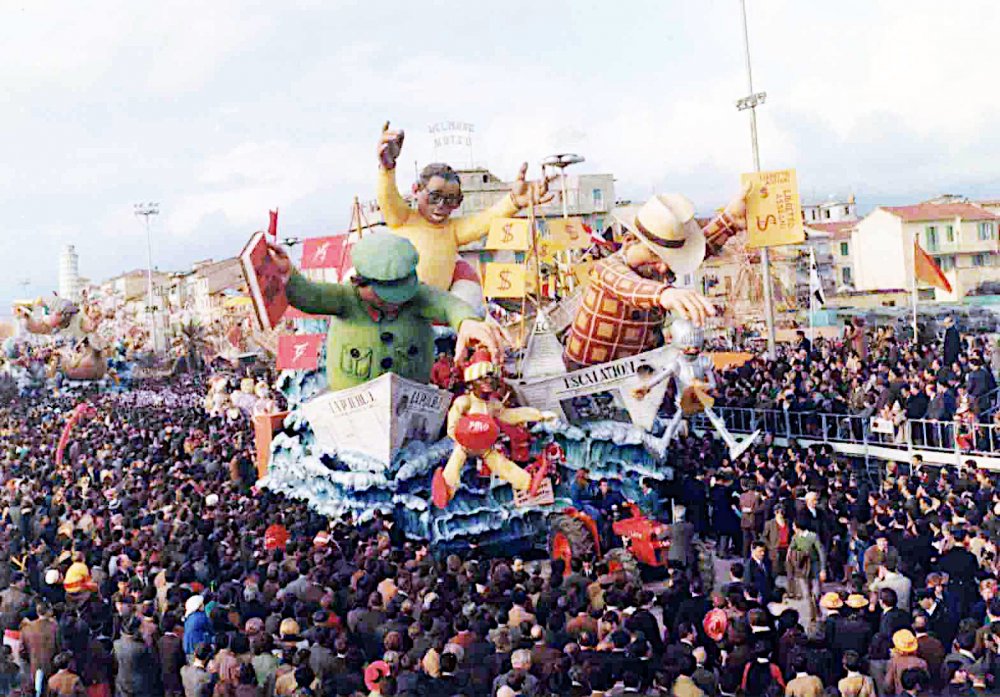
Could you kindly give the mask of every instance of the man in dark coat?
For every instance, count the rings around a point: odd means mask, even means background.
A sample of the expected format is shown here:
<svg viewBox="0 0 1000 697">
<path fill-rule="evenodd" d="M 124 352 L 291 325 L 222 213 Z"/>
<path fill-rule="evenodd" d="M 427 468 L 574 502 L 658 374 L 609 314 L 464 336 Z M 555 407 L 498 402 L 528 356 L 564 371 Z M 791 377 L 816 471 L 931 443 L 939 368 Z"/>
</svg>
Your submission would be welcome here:
<svg viewBox="0 0 1000 697">
<path fill-rule="evenodd" d="M 165 617 L 161 624 L 163 633 L 158 642 L 158 652 L 161 671 L 161 677 L 164 693 L 168 697 L 177 697 L 184 693 L 180 670 L 187 663 L 181 639 L 177 632 L 178 624 L 173 617 Z"/>
<path fill-rule="evenodd" d="M 978 589 L 976 577 L 979 567 L 978 559 L 965 548 L 968 533 L 963 529 L 956 529 L 953 533 L 955 545 L 941 556 L 938 563 L 939 570 L 947 574 L 949 578 L 948 590 L 958 595 L 962 617 L 976 600 Z"/>
<path fill-rule="evenodd" d="M 155 697 L 162 694 L 158 665 L 154 653 L 139 637 L 139 620 L 132 615 L 123 624 L 121 638 L 114 642 L 113 649 L 117 667 L 117 673 L 115 683 L 115 697 Z"/>
<path fill-rule="evenodd" d="M 769 602 L 772 596 L 772 590 L 770 578 L 771 574 L 768 562 L 766 545 L 761 541 L 757 541 L 752 544 L 750 556 L 745 562 L 743 580 L 744 587 L 754 596 L 760 599 L 761 603 L 765 604 Z"/>
<path fill-rule="evenodd" d="M 944 364 L 949 366 L 958 360 L 961 348 L 961 341 L 959 333 L 957 329 L 954 325 L 954 320 L 951 316 L 947 316 L 944 320 L 945 331 L 943 341 L 943 352 Z"/>
</svg>

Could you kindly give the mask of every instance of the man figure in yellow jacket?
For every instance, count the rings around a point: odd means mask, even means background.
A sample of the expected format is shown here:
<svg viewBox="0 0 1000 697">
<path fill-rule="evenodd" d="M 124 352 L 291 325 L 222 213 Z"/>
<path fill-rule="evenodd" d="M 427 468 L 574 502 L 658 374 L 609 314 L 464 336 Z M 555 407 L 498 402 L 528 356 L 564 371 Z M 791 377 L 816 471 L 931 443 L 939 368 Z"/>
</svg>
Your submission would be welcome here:
<svg viewBox="0 0 1000 697">
<path fill-rule="evenodd" d="M 548 191 L 549 180 L 526 182 L 527 163 L 523 164 L 510 192 L 489 208 L 472 215 L 451 219 L 451 214 L 461 205 L 463 198 L 459 176 L 450 166 L 440 163 L 428 164 L 422 171 L 413 187 L 417 208 L 413 210 L 399 193 L 395 175 L 396 162 L 402 147 L 405 132 L 389 130 L 386 122 L 377 151 L 380 165 L 377 186 L 377 199 L 387 226 L 394 234 L 407 239 L 415 246 L 419 254 L 417 274 L 420 281 L 441 290 L 450 290 L 477 308 L 482 302 L 481 289 L 474 269 L 458 257 L 459 247 L 484 237 L 488 232 L 492 220 L 512 216 L 530 204 L 541 205 L 551 201 L 555 195 Z"/>
</svg>

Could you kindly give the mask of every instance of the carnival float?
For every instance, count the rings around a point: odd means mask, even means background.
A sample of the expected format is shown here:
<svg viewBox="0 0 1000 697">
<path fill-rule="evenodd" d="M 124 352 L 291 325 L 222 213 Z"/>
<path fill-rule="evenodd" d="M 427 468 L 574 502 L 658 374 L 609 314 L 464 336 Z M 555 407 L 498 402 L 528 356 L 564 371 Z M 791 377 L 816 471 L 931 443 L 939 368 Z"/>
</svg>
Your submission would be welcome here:
<svg viewBox="0 0 1000 697">
<path fill-rule="evenodd" d="M 378 200 L 388 229 L 375 231 L 358 224 L 343 252 L 345 273 L 336 283 L 308 278 L 273 236 L 255 233 L 241 257 L 261 328 L 291 317 L 295 330 L 280 338 L 278 389 L 288 402 L 287 412 L 255 414 L 261 486 L 303 499 L 322 514 L 367 517 L 375 510 L 391 511 L 408 536 L 425 540 L 440 554 L 477 548 L 503 553 L 545 546 L 553 557 L 590 559 L 606 554 L 618 564 L 664 565 L 665 524 L 645 518 L 632 502 L 640 499 L 640 483 L 660 485 L 673 479 L 670 444 L 684 432 L 686 417 L 704 413 L 734 458 L 751 446 L 757 434 L 738 442 L 711 409 L 716 379 L 700 326 L 715 311 L 701 294 L 672 285 L 746 229 L 747 187 L 703 227 L 695 221 L 693 205 L 680 194 L 658 194 L 642 205 L 616 208 L 614 234 L 595 234 L 574 218 L 541 219 L 535 211 L 553 198 L 549 172 L 530 182 L 523 166 L 506 196 L 475 216 L 451 217 L 463 199 L 459 178 L 448 165 L 431 164 L 420 173 L 409 202 L 398 193 L 396 167 L 404 136 L 385 127 L 378 148 Z M 581 505 L 580 490 L 602 479 L 612 480 L 622 495 L 621 505 L 606 514 Z M 484 238 L 486 249 L 511 251 L 512 262 L 486 263 L 473 275 L 458 262 L 460 246 Z M 448 335 L 455 344 L 452 357 L 440 355 Z"/>
</svg>

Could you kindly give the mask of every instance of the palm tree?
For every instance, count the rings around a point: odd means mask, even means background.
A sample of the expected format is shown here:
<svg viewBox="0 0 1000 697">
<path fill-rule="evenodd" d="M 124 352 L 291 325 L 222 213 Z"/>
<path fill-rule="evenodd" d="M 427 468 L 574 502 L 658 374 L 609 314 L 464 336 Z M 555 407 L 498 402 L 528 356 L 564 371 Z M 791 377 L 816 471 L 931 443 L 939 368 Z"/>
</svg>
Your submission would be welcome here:
<svg viewBox="0 0 1000 697">
<path fill-rule="evenodd" d="M 204 367 L 204 354 L 206 349 L 210 348 L 210 343 L 204 326 L 195 319 L 191 319 L 180 326 L 179 339 L 190 370 L 194 372 L 201 371 Z"/>
</svg>

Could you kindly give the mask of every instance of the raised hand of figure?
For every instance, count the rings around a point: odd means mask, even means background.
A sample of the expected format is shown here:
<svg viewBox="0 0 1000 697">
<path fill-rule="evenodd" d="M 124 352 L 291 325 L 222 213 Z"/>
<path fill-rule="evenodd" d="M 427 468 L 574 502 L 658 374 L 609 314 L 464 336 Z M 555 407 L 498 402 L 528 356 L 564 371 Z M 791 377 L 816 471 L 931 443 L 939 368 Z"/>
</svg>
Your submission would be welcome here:
<svg viewBox="0 0 1000 697">
<path fill-rule="evenodd" d="M 703 324 L 707 317 L 716 315 L 716 310 L 713 304 L 704 296 L 692 290 L 677 288 L 668 288 L 661 293 L 659 303 L 663 309 L 690 321 L 699 326 Z"/>
<path fill-rule="evenodd" d="M 293 269 L 293 265 L 289 256 L 285 250 L 276 244 L 267 243 L 267 250 L 269 255 L 282 277 L 283 282 L 287 283 L 291 275 Z"/>
<path fill-rule="evenodd" d="M 405 132 L 401 130 L 397 131 L 389 130 L 389 122 L 385 121 L 377 150 L 380 164 L 384 169 L 389 170 L 394 169 L 403 144 Z"/>
<path fill-rule="evenodd" d="M 469 319 L 461 323 L 457 335 L 455 356 L 465 356 L 474 342 L 480 344 L 490 353 L 494 364 L 502 364 L 504 353 L 504 334 L 498 326 L 490 322 Z"/>
<path fill-rule="evenodd" d="M 549 185 L 558 175 L 547 176 L 537 181 L 526 181 L 528 163 L 523 163 L 516 178 L 511 187 L 511 197 L 514 204 L 520 208 L 524 208 L 530 205 L 543 205 L 553 200 L 555 193 L 549 191 Z"/>
<path fill-rule="evenodd" d="M 749 181 L 743 187 L 741 193 L 732 199 L 725 208 L 724 212 L 732 219 L 734 227 L 741 231 L 746 230 L 747 226 L 746 213 L 747 215 L 747 199 L 751 191 L 752 187 Z"/>
</svg>

